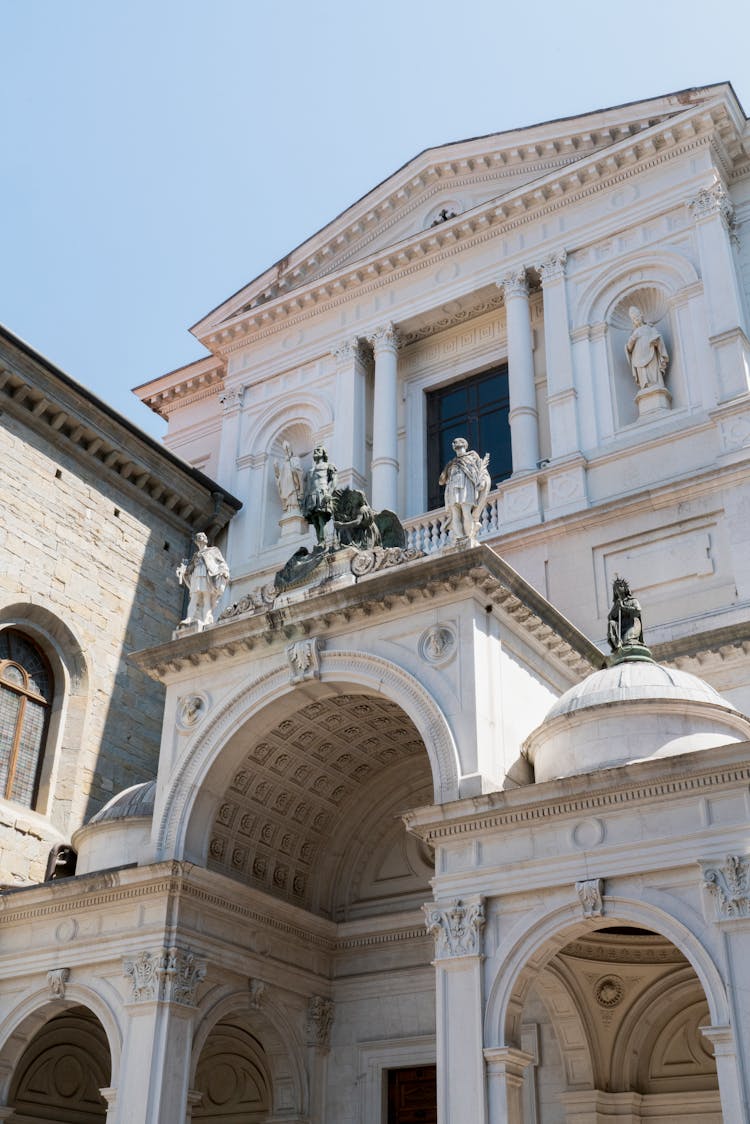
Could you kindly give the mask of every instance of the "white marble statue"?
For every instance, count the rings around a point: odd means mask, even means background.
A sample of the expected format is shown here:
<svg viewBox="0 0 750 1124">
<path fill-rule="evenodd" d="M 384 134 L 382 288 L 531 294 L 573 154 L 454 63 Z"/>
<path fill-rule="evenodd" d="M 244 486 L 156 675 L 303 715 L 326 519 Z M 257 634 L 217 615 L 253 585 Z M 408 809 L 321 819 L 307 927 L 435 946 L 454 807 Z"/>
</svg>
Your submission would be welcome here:
<svg viewBox="0 0 750 1124">
<path fill-rule="evenodd" d="M 446 526 L 454 543 L 467 542 L 473 546 L 477 541 L 481 516 L 491 485 L 491 479 L 488 471 L 489 453 L 482 458 L 477 452 L 468 449 L 468 442 L 463 438 L 457 438 L 451 443 L 456 456 L 444 467 L 438 482 L 445 487 L 445 503 L 448 515 Z"/>
<path fill-rule="evenodd" d="M 304 476 L 302 465 L 300 460 L 294 453 L 288 441 L 284 440 L 283 444 L 284 458 L 274 462 L 274 473 L 283 511 L 299 514 L 303 494 Z"/>
<path fill-rule="evenodd" d="M 198 532 L 194 540 L 197 549 L 189 561 L 183 560 L 176 573 L 179 582 L 189 588 L 190 596 L 186 617 L 180 622 L 181 626 L 197 625 L 201 628 L 214 623 L 214 615 L 219 601 L 225 589 L 230 576 L 226 561 L 217 547 L 208 545 L 207 535 Z"/>
<path fill-rule="evenodd" d="M 629 308 L 629 315 L 633 326 L 633 330 L 625 346 L 626 355 L 639 391 L 655 386 L 664 387 L 664 375 L 670 360 L 663 340 L 657 329 L 644 321 L 641 311 L 636 305 Z"/>
</svg>

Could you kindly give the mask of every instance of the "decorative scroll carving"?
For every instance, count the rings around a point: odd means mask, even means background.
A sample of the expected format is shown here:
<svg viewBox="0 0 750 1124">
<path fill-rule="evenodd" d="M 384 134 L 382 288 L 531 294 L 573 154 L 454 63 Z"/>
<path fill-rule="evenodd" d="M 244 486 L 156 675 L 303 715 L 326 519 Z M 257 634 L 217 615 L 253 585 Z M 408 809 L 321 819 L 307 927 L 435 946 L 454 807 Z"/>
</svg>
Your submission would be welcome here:
<svg viewBox="0 0 750 1124">
<path fill-rule="evenodd" d="M 398 331 L 392 321 L 377 327 L 369 338 L 374 350 L 376 356 L 380 350 L 394 350 L 398 349 L 401 343 Z"/>
<path fill-rule="evenodd" d="M 266 985 L 264 981 L 256 978 L 249 978 L 248 983 L 250 998 L 250 1006 L 254 1009 L 260 1009 L 264 999 L 266 991 Z"/>
<path fill-rule="evenodd" d="M 275 589 L 273 583 L 268 583 L 264 586 L 255 588 L 242 597 L 239 601 L 234 603 L 223 610 L 219 617 L 219 621 L 240 616 L 246 613 L 262 610 L 266 611 L 272 606 L 275 596 Z"/>
<path fill-rule="evenodd" d="M 719 214 L 725 226 L 730 233 L 734 233 L 735 225 L 735 214 L 732 202 L 723 185 L 717 182 L 710 187 L 701 189 L 694 199 L 690 200 L 688 205 L 692 215 L 696 221 L 709 217 L 715 214 Z"/>
<path fill-rule="evenodd" d="M 475 956 L 481 954 L 481 936 L 485 923 L 485 912 L 482 898 L 465 904 L 459 898 L 447 906 L 428 904 L 423 907 L 428 933 L 434 937 L 436 944 L 436 959 L 463 956 Z"/>
<path fill-rule="evenodd" d="M 359 551 L 351 560 L 351 572 L 357 576 L 362 576 L 366 574 L 405 563 L 424 556 L 423 551 L 410 548 L 390 547 L 376 547 L 370 550 Z"/>
<path fill-rule="evenodd" d="M 48 970 L 47 979 L 50 999 L 64 999 L 66 986 L 70 976 L 70 969 L 66 967 Z"/>
<path fill-rule="evenodd" d="M 131 978 L 131 999 L 136 1002 L 155 1000 L 170 1002 L 185 1006 L 195 1005 L 197 988 L 207 974 L 205 962 L 196 960 L 192 952 L 172 947 L 153 954 L 144 949 L 134 960 L 125 960 L 123 964 L 124 975 Z"/>
<path fill-rule="evenodd" d="M 581 903 L 584 918 L 602 917 L 604 911 L 603 904 L 603 892 L 604 884 L 601 878 L 576 881 L 575 888 Z"/>
<path fill-rule="evenodd" d="M 522 267 L 506 275 L 498 284 L 503 290 L 506 299 L 516 297 L 528 297 L 529 291 L 529 287 L 526 273 L 526 269 Z"/>
<path fill-rule="evenodd" d="M 563 250 L 550 255 L 536 266 L 541 278 L 543 284 L 565 277 L 565 266 L 567 258 L 567 251 Z"/>
<path fill-rule="evenodd" d="M 724 864 L 720 866 L 710 862 L 702 861 L 704 884 L 714 900 L 718 919 L 746 918 L 750 916 L 750 862 L 745 856 L 731 855 L 726 857 Z"/>
<path fill-rule="evenodd" d="M 286 650 L 291 672 L 291 683 L 297 683 L 305 680 L 320 678 L 320 655 L 324 647 L 324 641 L 317 637 L 297 641 L 289 645 Z"/>
<path fill-rule="evenodd" d="M 319 1047 L 326 1048 L 330 1045 L 330 1038 L 334 1015 L 334 1004 L 332 1000 L 319 996 L 311 996 L 308 1003 L 306 1030 L 308 1044 Z"/>
</svg>

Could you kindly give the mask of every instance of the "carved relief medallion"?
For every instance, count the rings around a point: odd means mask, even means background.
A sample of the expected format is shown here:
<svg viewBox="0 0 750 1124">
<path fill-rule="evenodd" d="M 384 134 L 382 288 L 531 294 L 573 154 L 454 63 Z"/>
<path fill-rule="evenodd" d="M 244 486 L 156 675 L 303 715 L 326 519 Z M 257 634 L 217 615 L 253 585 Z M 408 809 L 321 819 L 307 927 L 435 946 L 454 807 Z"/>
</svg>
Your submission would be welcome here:
<svg viewBox="0 0 750 1124">
<path fill-rule="evenodd" d="M 439 665 L 447 663 L 455 653 L 456 647 L 456 635 L 454 630 L 446 624 L 437 624 L 426 630 L 419 639 L 418 648 L 420 656 L 427 662 L 434 665 Z"/>
</svg>

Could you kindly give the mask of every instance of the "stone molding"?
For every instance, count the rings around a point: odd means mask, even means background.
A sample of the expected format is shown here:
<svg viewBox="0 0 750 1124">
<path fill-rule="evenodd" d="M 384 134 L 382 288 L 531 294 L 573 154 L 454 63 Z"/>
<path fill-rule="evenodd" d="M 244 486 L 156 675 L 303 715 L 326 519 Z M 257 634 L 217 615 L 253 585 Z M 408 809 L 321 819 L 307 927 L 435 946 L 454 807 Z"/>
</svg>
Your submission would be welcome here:
<svg viewBox="0 0 750 1124">
<path fill-rule="evenodd" d="M 603 902 L 604 884 L 603 879 L 597 878 L 578 881 L 574 885 L 581 904 L 584 918 L 589 919 L 603 916 L 604 910 Z"/>
<path fill-rule="evenodd" d="M 308 1045 L 326 1049 L 330 1046 L 331 1033 L 334 1017 L 335 1005 L 331 999 L 317 995 L 309 997 L 306 1018 L 306 1040 Z"/>
<path fill-rule="evenodd" d="M 317 636 L 303 640 L 295 641 L 287 647 L 286 651 L 290 669 L 290 683 L 295 684 L 307 680 L 320 678 L 321 656 L 326 642 Z"/>
<path fill-rule="evenodd" d="M 451 903 L 445 906 L 429 903 L 423 906 L 428 934 L 435 938 L 436 960 L 468 956 L 480 956 L 482 952 L 482 931 L 485 925 L 484 898 L 478 897 L 471 900 L 456 899 Z"/>
<path fill-rule="evenodd" d="M 47 974 L 47 981 L 50 999 L 56 999 L 63 1000 L 65 997 L 66 986 L 70 976 L 70 969 L 66 967 L 49 970 Z"/>
<path fill-rule="evenodd" d="M 750 917 L 750 862 L 747 856 L 728 855 L 722 864 L 701 860 L 704 885 L 714 902 L 717 920 L 726 920 Z"/>
<path fill-rule="evenodd" d="M 701 118 L 697 106 L 691 131 L 680 138 L 662 122 L 662 143 L 657 153 L 652 139 L 638 138 L 637 143 L 621 143 L 593 153 L 585 169 L 564 167 L 561 172 L 518 188 L 506 196 L 457 223 L 447 223 L 414 236 L 413 241 L 399 247 L 398 253 L 391 246 L 339 273 L 329 273 L 305 283 L 289 294 L 280 294 L 260 306 L 231 313 L 223 323 L 205 329 L 205 335 L 198 336 L 210 347 L 228 354 L 247 345 L 251 339 L 262 339 L 349 301 L 354 290 L 362 296 L 462 251 L 579 202 L 601 190 L 658 166 L 673 157 L 704 147 L 715 124 Z"/>
<path fill-rule="evenodd" d="M 197 960 L 192 952 L 174 947 L 160 949 L 154 953 L 144 949 L 133 959 L 124 959 L 123 964 L 123 974 L 131 980 L 131 1002 L 161 1001 L 189 1007 L 195 1006 L 197 989 L 206 976 L 206 965 L 204 961 Z"/>
</svg>

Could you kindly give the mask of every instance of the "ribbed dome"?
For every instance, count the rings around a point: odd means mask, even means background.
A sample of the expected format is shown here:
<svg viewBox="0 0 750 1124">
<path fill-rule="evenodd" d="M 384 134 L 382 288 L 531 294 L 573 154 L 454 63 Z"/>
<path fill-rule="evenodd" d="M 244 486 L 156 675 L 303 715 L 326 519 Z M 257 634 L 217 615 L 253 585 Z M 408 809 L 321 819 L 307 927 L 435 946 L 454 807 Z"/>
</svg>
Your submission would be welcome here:
<svg viewBox="0 0 750 1124">
<path fill-rule="evenodd" d="M 90 825 L 135 818 L 151 817 L 153 813 L 157 781 L 153 780 L 132 786 L 115 795 L 89 822 Z"/>
<path fill-rule="evenodd" d="M 735 709 L 707 683 L 696 676 L 680 670 L 668 668 L 653 662 L 640 660 L 622 662 L 594 673 L 564 693 L 551 708 L 545 718 L 545 722 L 564 714 L 568 714 L 588 708 L 633 700 L 681 700 L 703 703 Z"/>
</svg>

